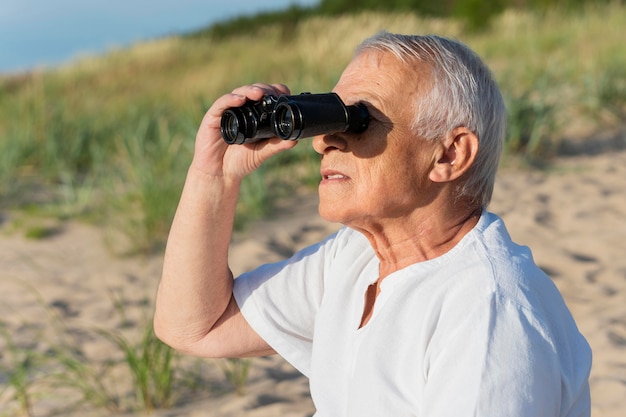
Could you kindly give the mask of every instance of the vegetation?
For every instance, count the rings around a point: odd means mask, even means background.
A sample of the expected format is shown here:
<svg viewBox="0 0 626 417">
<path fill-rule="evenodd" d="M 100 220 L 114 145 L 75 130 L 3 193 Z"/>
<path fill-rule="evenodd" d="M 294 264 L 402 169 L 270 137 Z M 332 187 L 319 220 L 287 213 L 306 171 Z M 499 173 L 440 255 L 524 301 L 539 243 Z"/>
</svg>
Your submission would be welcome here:
<svg viewBox="0 0 626 417">
<path fill-rule="evenodd" d="M 3 350 L 3 354 L 0 358 L 4 357 L 4 361 L 0 362 L 0 375 L 4 375 L 6 379 L 6 383 L 4 387 L 0 386 L 0 398 L 7 391 L 17 404 L 17 409 L 22 415 L 32 417 L 32 395 L 33 387 L 39 375 L 38 368 L 40 356 L 32 350 L 28 349 L 21 349 L 5 323 L 0 322 L 0 339 L 4 339 L 5 345 Z"/>
<path fill-rule="evenodd" d="M 351 56 L 352 50 L 362 39 L 382 29 L 399 32 L 434 33 L 460 38 L 486 59 L 499 80 L 511 111 L 509 148 L 511 152 L 546 157 L 558 150 L 558 142 L 578 128 L 618 122 L 623 115 L 626 96 L 626 52 L 621 28 L 626 27 L 626 11 L 618 2 L 603 6 L 588 5 L 564 19 L 560 9 L 550 9 L 540 14 L 511 8 L 492 20 L 489 30 L 467 33 L 463 21 L 450 18 L 425 18 L 409 13 L 361 13 L 353 15 L 322 16 L 314 15 L 293 21 L 294 26 L 286 31 L 283 20 L 266 24 L 255 35 L 241 34 L 224 37 L 190 36 L 167 38 L 75 62 L 64 67 L 34 71 L 0 78 L 0 209 L 21 209 L 31 215 L 52 216 L 62 219 L 79 217 L 107 225 L 113 243 L 122 231 L 127 243 L 123 251 L 151 251 L 160 248 L 166 235 L 192 153 L 195 132 L 204 112 L 215 98 L 238 85 L 260 80 L 287 83 L 294 92 L 309 91 L 322 92 L 331 89 Z M 273 201 L 317 180 L 316 156 L 305 141 L 299 147 L 272 160 L 244 183 L 236 224 L 270 214 Z"/>
<path fill-rule="evenodd" d="M 318 9 L 292 9 L 276 14 L 245 18 L 185 36 L 167 38 L 71 63 L 66 66 L 0 77 L 0 210 L 14 210 L 26 217 L 46 220 L 23 222 L 26 236 L 42 240 L 60 230 L 57 223 L 73 217 L 105 225 L 116 248 L 123 235 L 127 252 L 157 251 L 164 241 L 192 154 L 195 132 L 204 112 L 215 98 L 241 84 L 259 81 L 287 83 L 294 91 L 330 91 L 359 41 L 382 29 L 407 33 L 434 33 L 459 38 L 476 50 L 494 71 L 504 93 L 510 113 L 507 146 L 509 155 L 546 160 L 559 153 L 563 139 L 588 137 L 597 130 L 622 126 L 626 115 L 626 45 L 623 41 L 626 11 L 620 2 L 560 2 L 579 5 L 564 16 L 562 8 L 540 8 L 536 13 L 498 1 L 488 26 L 473 32 L 470 17 L 455 18 L 462 5 L 484 4 L 480 1 L 442 1 L 440 6 L 457 6 L 444 12 L 407 13 L 417 2 L 383 2 L 395 11 L 365 10 L 351 14 L 357 1 L 322 1 Z M 180 375 L 173 373 L 176 357 L 147 330 L 134 340 L 130 335 L 121 299 L 114 304 L 121 318 L 119 329 L 94 331 L 92 337 L 105 337 L 118 354 L 118 362 L 90 364 L 79 347 L 69 339 L 50 346 L 42 355 L 17 341 L 4 323 L 0 323 L 0 397 L 12 399 L 22 414 L 31 415 L 33 398 L 49 371 L 59 370 L 56 382 L 78 391 L 83 402 L 115 410 L 165 407 L 173 403 L 174 390 L 181 388 Z M 318 182 L 318 158 L 305 140 L 294 149 L 275 157 L 244 182 L 237 214 L 237 225 L 242 228 L 247 221 L 270 214 L 274 201 Z M 107 377 L 121 365 L 134 379 L 137 392 L 131 399 L 113 391 Z M 249 361 L 226 361 L 220 364 L 225 377 L 240 393 L 248 375 Z M 357 2 L 366 10 L 381 2 Z M 56 335 L 68 335 L 67 330 L 59 327 Z M 547 2 L 517 1 L 515 5 Z M 37 328 L 30 340 L 38 340 Z"/>
<path fill-rule="evenodd" d="M 245 392 L 245 386 L 248 380 L 249 372 L 252 362 L 252 358 L 228 358 L 223 360 L 220 366 L 226 379 L 232 386 L 234 388 L 237 395 L 243 395 Z"/>
<path fill-rule="evenodd" d="M 33 289 L 37 302 L 46 313 L 44 321 L 23 322 L 18 333 L 13 335 L 10 324 L 0 321 L 0 412 L 0 416 L 35 416 L 34 407 L 38 400 L 48 397 L 64 399 L 61 409 L 53 411 L 59 415 L 87 408 L 100 408 L 112 414 L 142 411 L 148 413 L 157 409 L 164 409 L 199 396 L 206 396 L 206 390 L 218 386 L 215 378 L 209 382 L 206 368 L 190 362 L 192 358 L 183 358 L 156 338 L 153 331 L 149 303 L 144 304 L 145 319 L 138 323 L 130 322 L 124 308 L 127 302 L 121 295 L 113 300 L 118 321 L 114 328 L 77 328 L 53 307 L 46 304 L 44 299 Z M 225 380 L 222 387 L 232 386 L 238 394 L 244 391 L 250 360 L 232 360 L 226 367 L 219 361 L 213 361 L 214 374 L 219 375 L 221 368 Z M 87 352 L 80 339 L 100 340 L 111 346 L 105 355 L 100 356 Z"/>
<path fill-rule="evenodd" d="M 295 27 L 302 21 L 314 16 L 332 16 L 351 15 L 362 12 L 371 11 L 387 13 L 413 13 L 427 17 L 451 17 L 462 20 L 468 29 L 481 30 L 489 28 L 492 19 L 504 11 L 513 9 L 522 10 L 529 10 L 541 13 L 558 7 L 560 12 L 579 12 L 590 4 L 623 3 L 612 0 L 444 0 L 436 2 L 425 0 L 387 0 L 383 2 L 376 0 L 321 0 L 317 5 L 310 7 L 303 7 L 294 5 L 283 11 L 268 12 L 249 16 L 242 16 L 216 24 L 204 29 L 191 33 L 192 37 L 205 36 L 216 38 L 222 38 L 233 35 L 249 34 L 256 33 L 270 24 L 280 26 L 284 33 L 293 33 Z"/>
<path fill-rule="evenodd" d="M 378 13 L 341 14 L 352 2 L 322 2 L 320 7 L 327 15 L 307 11 L 307 18 L 288 18 L 299 13 L 293 7 L 265 25 L 254 35 L 244 33 L 225 36 L 191 36 L 167 38 L 75 62 L 64 67 L 34 71 L 0 78 L 0 209 L 21 208 L 31 214 L 62 218 L 79 217 L 107 225 L 114 243 L 115 232 L 123 231 L 127 244 L 123 251 L 151 251 L 162 247 L 191 156 L 196 128 L 203 114 L 215 98 L 238 85 L 255 81 L 284 82 L 295 92 L 330 90 L 351 57 L 352 50 L 362 39 L 382 29 L 399 32 L 434 33 L 460 38 L 485 58 L 499 80 L 511 110 L 509 151 L 543 158 L 558 150 L 558 142 L 578 126 L 572 120 L 591 126 L 617 122 L 623 116 L 626 97 L 626 54 L 622 28 L 626 26 L 626 11 L 618 2 L 602 6 L 588 5 L 564 19 L 560 9 L 550 9 L 539 14 L 512 8 L 493 19 L 487 31 L 465 33 L 466 23 L 452 18 L 425 18 L 409 13 Z M 316 157 L 305 142 L 294 150 L 273 159 L 244 183 L 237 219 L 238 224 L 270 214 L 273 201 L 317 180 Z M 33 228 L 32 236 L 47 236 Z M 390 2 L 390 7 L 411 2 Z M 331 3 L 339 9 L 329 10 Z"/>
</svg>

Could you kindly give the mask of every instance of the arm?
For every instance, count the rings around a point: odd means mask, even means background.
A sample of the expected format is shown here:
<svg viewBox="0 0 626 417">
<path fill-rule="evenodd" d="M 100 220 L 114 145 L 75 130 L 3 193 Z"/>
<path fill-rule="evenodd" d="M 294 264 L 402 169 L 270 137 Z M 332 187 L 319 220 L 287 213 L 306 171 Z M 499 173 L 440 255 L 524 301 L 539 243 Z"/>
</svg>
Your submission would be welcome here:
<svg viewBox="0 0 626 417">
<path fill-rule="evenodd" d="M 172 347 L 190 354 L 209 357 L 228 357 L 271 354 L 271 348 L 255 333 L 242 316 L 232 296 L 233 276 L 228 265 L 228 249 L 231 238 L 236 204 L 242 179 L 260 166 L 262 162 L 277 153 L 295 146 L 296 142 L 273 139 L 248 145 L 227 145 L 220 136 L 220 118 L 225 108 L 243 105 L 247 99 L 258 100 L 265 94 L 289 93 L 285 86 L 257 84 L 240 88 L 218 99 L 205 115 L 197 135 L 193 160 L 189 169 L 179 205 L 176 212 L 166 247 L 161 281 L 157 293 L 154 325 L 157 336 Z"/>
</svg>

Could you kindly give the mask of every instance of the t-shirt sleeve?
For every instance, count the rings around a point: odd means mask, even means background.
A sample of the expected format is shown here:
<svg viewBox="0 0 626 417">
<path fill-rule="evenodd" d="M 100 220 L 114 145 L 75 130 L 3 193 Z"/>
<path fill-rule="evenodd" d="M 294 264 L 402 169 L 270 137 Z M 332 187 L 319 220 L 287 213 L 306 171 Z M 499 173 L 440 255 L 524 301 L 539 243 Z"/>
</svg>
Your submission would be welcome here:
<svg viewBox="0 0 626 417">
<path fill-rule="evenodd" d="M 299 251 L 289 259 L 276 263 L 264 265 L 237 278 L 234 283 L 234 295 L 241 312 L 254 330 L 279 354 L 305 375 L 309 376 L 311 359 L 313 332 L 316 315 L 323 296 L 325 265 L 331 261 L 336 244 L 336 233 L 323 241 Z"/>
</svg>

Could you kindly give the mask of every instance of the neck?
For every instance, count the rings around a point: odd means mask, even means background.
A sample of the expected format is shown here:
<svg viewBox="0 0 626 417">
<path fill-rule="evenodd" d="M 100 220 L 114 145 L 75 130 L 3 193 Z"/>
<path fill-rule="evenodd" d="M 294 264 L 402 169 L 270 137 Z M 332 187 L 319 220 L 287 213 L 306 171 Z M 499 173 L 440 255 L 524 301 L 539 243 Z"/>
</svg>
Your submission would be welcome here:
<svg viewBox="0 0 626 417">
<path fill-rule="evenodd" d="M 461 210 L 457 207 L 438 207 L 428 213 L 424 213 L 423 209 L 417 210 L 409 216 L 395 219 L 385 219 L 359 227 L 353 227 L 367 237 L 375 251 L 380 261 L 380 279 L 394 272 L 410 265 L 439 257 L 453 248 L 477 223 L 481 214 L 481 208 L 474 208 Z"/>
</svg>

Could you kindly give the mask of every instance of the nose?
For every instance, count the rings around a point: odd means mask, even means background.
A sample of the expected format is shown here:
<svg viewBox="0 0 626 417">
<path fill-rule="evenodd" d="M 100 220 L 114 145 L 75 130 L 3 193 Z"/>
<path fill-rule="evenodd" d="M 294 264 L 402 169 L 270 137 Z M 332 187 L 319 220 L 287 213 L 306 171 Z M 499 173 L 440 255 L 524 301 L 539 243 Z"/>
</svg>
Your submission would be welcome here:
<svg viewBox="0 0 626 417">
<path fill-rule="evenodd" d="M 332 150 L 336 150 L 345 151 L 347 147 L 347 143 L 346 139 L 341 136 L 337 134 L 328 134 L 326 135 L 319 135 L 314 137 L 312 142 L 314 150 L 321 155 L 324 155 Z"/>
</svg>

